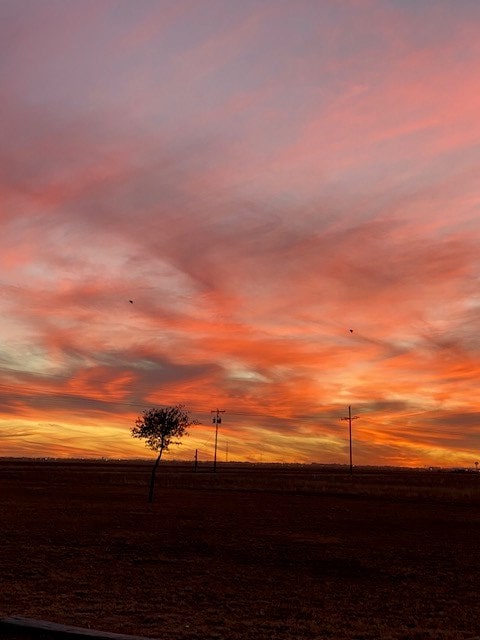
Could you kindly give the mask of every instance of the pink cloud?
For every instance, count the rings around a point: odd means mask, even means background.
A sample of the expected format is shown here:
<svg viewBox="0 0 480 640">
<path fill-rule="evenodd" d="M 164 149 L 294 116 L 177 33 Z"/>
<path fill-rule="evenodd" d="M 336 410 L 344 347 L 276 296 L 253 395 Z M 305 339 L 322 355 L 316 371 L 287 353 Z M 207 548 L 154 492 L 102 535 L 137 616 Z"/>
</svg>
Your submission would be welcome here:
<svg viewBox="0 0 480 640">
<path fill-rule="evenodd" d="M 417 463 L 466 459 L 476 445 L 475 404 L 472 392 L 478 379 L 478 185 L 478 89 L 475 73 L 480 52 L 473 36 L 475 8 L 445 15 L 439 8 L 357 3 L 239 5 L 218 3 L 170 5 L 165 12 L 146 6 L 129 11 L 108 2 L 91 12 L 65 8 L 53 17 L 49 3 L 28 16 L 22 6 L 6 19 L 19 28 L 20 39 L 8 41 L 7 97 L 4 102 L 6 133 L 0 156 L 2 198 L 0 252 L 5 308 L 2 330 L 7 339 L 0 355 L 3 420 L 19 433 L 19 443 L 7 439 L 12 451 L 52 450 L 98 454 L 111 446 L 125 455 L 138 455 L 138 444 L 130 442 L 128 426 L 144 406 L 185 401 L 205 422 L 190 441 L 200 447 L 210 436 L 209 410 L 219 404 L 227 410 L 229 437 L 238 457 L 253 459 L 261 446 L 269 459 L 316 459 L 321 450 L 330 462 L 345 458 L 347 443 L 339 420 L 349 403 L 366 418 L 363 428 L 359 420 L 356 448 L 359 461 Z M 417 29 L 419 11 L 429 30 Z"/>
</svg>

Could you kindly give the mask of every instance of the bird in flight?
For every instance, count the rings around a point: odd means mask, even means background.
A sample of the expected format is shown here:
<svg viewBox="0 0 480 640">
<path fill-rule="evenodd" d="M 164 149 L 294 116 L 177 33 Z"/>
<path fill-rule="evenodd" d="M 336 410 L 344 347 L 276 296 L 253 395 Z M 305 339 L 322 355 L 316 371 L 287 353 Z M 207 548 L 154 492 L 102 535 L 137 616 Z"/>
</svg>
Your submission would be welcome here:
<svg viewBox="0 0 480 640">
<path fill-rule="evenodd" d="M 351 332 L 349 333 L 353 333 L 353 329 L 348 330 Z"/>
<path fill-rule="evenodd" d="M 133 304 L 133 300 L 129 300 L 130 303 Z"/>
</svg>

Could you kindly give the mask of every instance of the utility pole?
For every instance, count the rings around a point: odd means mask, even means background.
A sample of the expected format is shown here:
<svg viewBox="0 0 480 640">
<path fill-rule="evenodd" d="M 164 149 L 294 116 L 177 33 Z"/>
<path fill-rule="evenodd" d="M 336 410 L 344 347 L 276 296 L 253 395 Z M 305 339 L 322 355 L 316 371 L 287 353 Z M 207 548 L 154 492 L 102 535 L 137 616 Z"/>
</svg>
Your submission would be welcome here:
<svg viewBox="0 0 480 640">
<path fill-rule="evenodd" d="M 349 422 L 349 450 L 350 470 L 350 474 L 353 474 L 353 470 L 352 447 L 352 420 L 356 419 L 360 416 L 352 416 L 351 412 L 351 408 L 350 404 L 348 408 L 349 412 L 349 413 L 348 417 L 344 417 L 340 419 L 343 421 L 348 420 Z"/>
<path fill-rule="evenodd" d="M 217 456 L 218 429 L 218 425 L 222 423 L 221 417 L 218 415 L 225 412 L 225 410 L 219 410 L 218 408 L 215 410 L 211 410 L 211 413 L 216 414 L 213 418 L 213 424 L 215 424 L 215 434 L 214 457 L 214 462 L 213 469 L 214 473 L 216 472 Z"/>
</svg>

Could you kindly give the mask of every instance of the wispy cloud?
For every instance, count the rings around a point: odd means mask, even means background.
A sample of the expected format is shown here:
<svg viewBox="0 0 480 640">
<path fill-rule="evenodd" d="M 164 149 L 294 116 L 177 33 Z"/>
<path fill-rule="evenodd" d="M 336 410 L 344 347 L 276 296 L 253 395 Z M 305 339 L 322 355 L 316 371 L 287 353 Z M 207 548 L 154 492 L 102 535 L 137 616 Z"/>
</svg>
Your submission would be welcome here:
<svg viewBox="0 0 480 640">
<path fill-rule="evenodd" d="M 221 436 L 235 458 L 343 462 L 349 451 L 342 417 L 350 403 L 358 414 L 355 448 L 359 463 L 470 464 L 478 445 L 476 388 L 479 350 L 478 163 L 480 158 L 479 89 L 476 71 L 480 56 L 475 30 L 480 14 L 476 5 L 389 3 L 191 2 L 127 3 L 4 3 L 0 9 L 2 104 L 0 281 L 3 307 L 0 388 L 4 452 L 22 455 L 145 455 L 140 443 L 130 440 L 129 428 L 138 412 L 151 405 L 185 402 L 202 422 L 184 445 L 182 455 L 211 455 L 211 409 L 220 406 L 227 410 Z"/>
</svg>

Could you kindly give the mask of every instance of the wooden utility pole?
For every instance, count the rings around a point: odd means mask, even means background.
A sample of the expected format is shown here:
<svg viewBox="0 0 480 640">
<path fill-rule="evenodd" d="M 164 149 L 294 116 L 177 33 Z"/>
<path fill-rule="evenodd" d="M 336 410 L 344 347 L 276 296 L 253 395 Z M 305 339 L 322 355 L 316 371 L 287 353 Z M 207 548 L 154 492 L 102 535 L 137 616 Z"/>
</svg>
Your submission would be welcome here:
<svg viewBox="0 0 480 640">
<path fill-rule="evenodd" d="M 225 410 L 219 410 L 218 408 L 215 410 L 211 410 L 211 413 L 216 414 L 213 418 L 213 424 L 215 424 L 215 434 L 214 457 L 214 462 L 213 469 L 214 473 L 216 472 L 217 460 L 217 453 L 218 431 L 218 425 L 222 423 L 221 417 L 218 415 L 225 412 Z"/>
<path fill-rule="evenodd" d="M 350 474 L 353 474 L 353 469 L 352 446 L 352 420 L 356 419 L 360 416 L 352 416 L 351 412 L 351 408 L 350 404 L 348 408 L 349 412 L 349 413 L 348 417 L 344 417 L 340 419 L 343 420 L 348 420 L 349 424 L 349 454 L 350 470 Z"/>
</svg>

